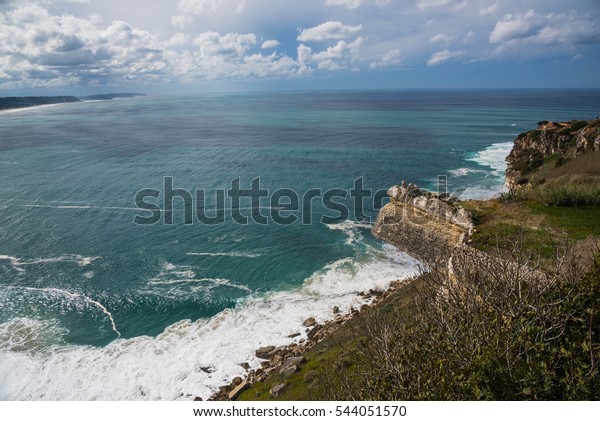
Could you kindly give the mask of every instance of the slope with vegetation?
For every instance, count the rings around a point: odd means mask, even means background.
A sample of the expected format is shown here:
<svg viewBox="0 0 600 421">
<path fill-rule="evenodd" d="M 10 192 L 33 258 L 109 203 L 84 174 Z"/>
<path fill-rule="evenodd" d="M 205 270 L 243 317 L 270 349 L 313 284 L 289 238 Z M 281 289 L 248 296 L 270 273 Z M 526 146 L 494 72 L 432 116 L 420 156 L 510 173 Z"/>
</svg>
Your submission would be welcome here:
<svg viewBox="0 0 600 421">
<path fill-rule="evenodd" d="M 589 122 L 554 123 L 542 122 L 537 130 L 519 136 L 509 158 L 507 179 L 512 191 L 495 200 L 447 203 L 467 210 L 474 224 L 471 234 L 456 250 L 477 250 L 473 253 L 455 253 L 450 242 L 440 240 L 434 253 L 421 254 L 429 270 L 387 295 L 373 306 L 363 309 L 304 353 L 305 362 L 292 372 L 273 371 L 241 394 L 240 399 L 325 400 L 422 400 L 600 399 L 600 202 L 598 195 L 600 184 L 599 119 Z M 404 226 L 388 232 L 407 232 L 413 223 L 420 234 L 428 235 L 423 228 L 431 219 L 403 221 Z M 450 275 L 447 255 L 452 255 Z M 407 244 L 401 239 L 395 239 L 398 244 Z M 392 226 L 401 222 L 392 219 Z"/>
</svg>

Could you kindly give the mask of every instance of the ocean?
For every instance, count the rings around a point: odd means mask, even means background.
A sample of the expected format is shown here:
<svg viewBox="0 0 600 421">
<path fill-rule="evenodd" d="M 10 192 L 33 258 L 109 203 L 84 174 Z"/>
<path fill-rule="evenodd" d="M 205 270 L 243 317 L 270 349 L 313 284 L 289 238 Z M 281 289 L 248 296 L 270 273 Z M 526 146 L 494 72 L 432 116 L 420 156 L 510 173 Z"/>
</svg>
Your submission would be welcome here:
<svg viewBox="0 0 600 421">
<path fill-rule="evenodd" d="M 590 119 L 600 114 L 600 91 L 420 91 L 256 93 L 156 96 L 67 104 L 0 113 L 0 400 L 188 400 L 196 396 L 206 398 L 221 385 L 246 372 L 239 364 L 261 365 L 253 353 L 259 346 L 284 344 L 304 339 L 303 320 L 314 316 L 320 323 L 332 318 L 334 305 L 346 313 L 366 302 L 357 292 L 386 288 L 391 281 L 417 274 L 419 262 L 370 236 L 382 191 L 404 180 L 436 191 L 438 176 L 446 177 L 449 191 L 462 191 L 462 198 L 488 198 L 503 190 L 505 160 L 518 133 L 535 129 L 539 120 Z M 242 190 L 250 190 L 254 179 L 266 193 L 263 198 L 234 200 L 229 196 L 237 182 Z M 358 181 L 369 195 L 362 199 L 360 208 L 351 195 Z M 207 225 L 198 216 L 199 211 L 223 218 Z M 169 179 L 176 194 L 172 202 L 166 201 Z M 277 190 L 289 201 L 270 200 Z M 203 192 L 204 206 L 198 206 L 198 192 Z M 319 192 L 314 200 L 305 198 L 310 191 Z M 156 192 L 141 200 L 140 192 Z"/>
</svg>

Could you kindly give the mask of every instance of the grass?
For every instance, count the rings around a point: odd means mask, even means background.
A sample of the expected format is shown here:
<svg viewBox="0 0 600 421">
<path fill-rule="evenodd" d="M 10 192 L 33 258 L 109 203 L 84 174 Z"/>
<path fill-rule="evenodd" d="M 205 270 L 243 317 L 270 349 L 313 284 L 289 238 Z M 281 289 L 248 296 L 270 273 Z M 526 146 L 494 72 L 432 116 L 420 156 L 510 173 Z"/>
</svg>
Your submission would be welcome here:
<svg viewBox="0 0 600 421">
<path fill-rule="evenodd" d="M 353 368 L 353 360 L 352 355 L 356 353 L 356 347 L 366 340 L 361 325 L 361 318 L 369 316 L 384 319 L 393 314 L 400 309 L 406 309 L 411 305 L 414 288 L 420 286 L 421 282 L 417 279 L 412 284 L 400 288 L 394 291 L 377 306 L 373 306 L 348 321 L 336 331 L 313 348 L 304 353 L 307 362 L 301 366 L 299 371 L 286 379 L 278 373 L 270 375 L 265 381 L 256 383 L 241 394 L 238 400 L 247 401 L 264 401 L 268 400 L 291 401 L 323 400 L 323 379 L 332 368 L 352 372 Z M 284 381 L 288 383 L 287 387 L 281 392 L 277 398 L 270 398 L 270 389 Z"/>
<path fill-rule="evenodd" d="M 587 206 L 567 207 L 549 206 L 533 202 L 527 204 L 533 215 L 543 215 L 550 226 L 562 231 L 570 238 L 576 240 L 582 240 L 590 236 L 600 237 L 600 206 Z"/>
<path fill-rule="evenodd" d="M 533 253 L 549 259 L 553 257 L 555 248 L 565 243 L 573 244 L 591 238 L 600 238 L 600 205 L 562 207 L 549 205 L 530 200 L 524 201 L 509 195 L 504 200 L 472 201 L 460 203 L 473 214 L 475 226 L 470 245 L 482 251 L 492 251 L 498 248 L 503 249 L 510 249 L 513 240 L 519 239 L 525 252 Z"/>
</svg>

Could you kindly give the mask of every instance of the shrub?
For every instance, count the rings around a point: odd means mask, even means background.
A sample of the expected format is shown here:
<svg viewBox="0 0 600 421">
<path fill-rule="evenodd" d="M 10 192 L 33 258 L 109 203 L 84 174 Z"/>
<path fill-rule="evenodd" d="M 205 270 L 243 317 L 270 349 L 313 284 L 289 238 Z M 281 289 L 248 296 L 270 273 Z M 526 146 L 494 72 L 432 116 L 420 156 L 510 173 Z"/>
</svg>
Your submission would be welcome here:
<svg viewBox="0 0 600 421">
<path fill-rule="evenodd" d="M 586 270 L 575 255 L 561 251 L 550 270 L 542 270 L 536 257 L 525 255 L 516 240 L 513 250 L 501 260 L 479 253 L 464 252 L 453 257 L 453 275 L 448 277 L 447 262 L 428 262 L 429 272 L 423 273 L 412 295 L 412 305 L 384 317 L 373 313 L 362 316 L 361 325 L 363 335 L 354 342 L 352 367 L 342 370 L 329 370 L 320 384 L 327 399 L 346 400 L 531 400 L 599 399 L 600 395 L 600 378 L 598 362 L 600 357 L 600 266 L 598 262 Z"/>
<path fill-rule="evenodd" d="M 518 193 L 519 198 L 523 200 L 533 200 L 547 205 L 558 206 L 579 206 L 600 205 L 600 185 L 594 183 L 584 184 L 567 183 L 563 184 L 553 183 L 540 186 L 530 190 L 525 190 Z"/>
</svg>

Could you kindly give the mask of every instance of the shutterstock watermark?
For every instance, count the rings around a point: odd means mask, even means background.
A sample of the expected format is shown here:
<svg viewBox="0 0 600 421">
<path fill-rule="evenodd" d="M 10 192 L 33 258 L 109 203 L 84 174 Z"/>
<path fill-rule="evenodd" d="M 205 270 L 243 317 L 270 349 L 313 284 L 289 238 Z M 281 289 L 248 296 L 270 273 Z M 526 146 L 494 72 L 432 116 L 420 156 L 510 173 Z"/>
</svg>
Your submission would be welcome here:
<svg viewBox="0 0 600 421">
<path fill-rule="evenodd" d="M 252 179 L 247 188 L 243 188 L 241 178 L 234 178 L 227 189 L 217 189 L 210 191 L 198 189 L 192 192 L 186 189 L 176 187 L 173 176 L 165 176 L 163 180 L 162 190 L 147 188 L 137 192 L 134 199 L 136 205 L 144 214 L 134 216 L 133 223 L 140 225 L 153 225 L 157 224 L 172 225 L 176 223 L 212 225 L 224 224 L 229 218 L 235 223 L 245 225 L 252 223 L 260 225 L 276 224 L 281 225 L 291 225 L 299 222 L 304 225 L 311 225 L 316 222 L 327 224 L 337 223 L 350 219 L 363 222 L 371 223 L 374 215 L 367 215 L 367 211 L 376 211 L 382 208 L 388 196 L 387 190 L 374 190 L 365 188 L 363 177 L 353 180 L 352 189 L 334 188 L 330 189 L 314 188 L 299 193 L 292 188 L 282 188 L 271 190 L 262 187 L 260 177 Z M 438 193 L 446 194 L 446 176 L 439 176 L 438 181 Z M 314 217 L 318 208 L 320 217 Z M 177 202 L 183 207 L 175 207 Z M 206 200 L 210 197 L 213 201 Z"/>
</svg>

